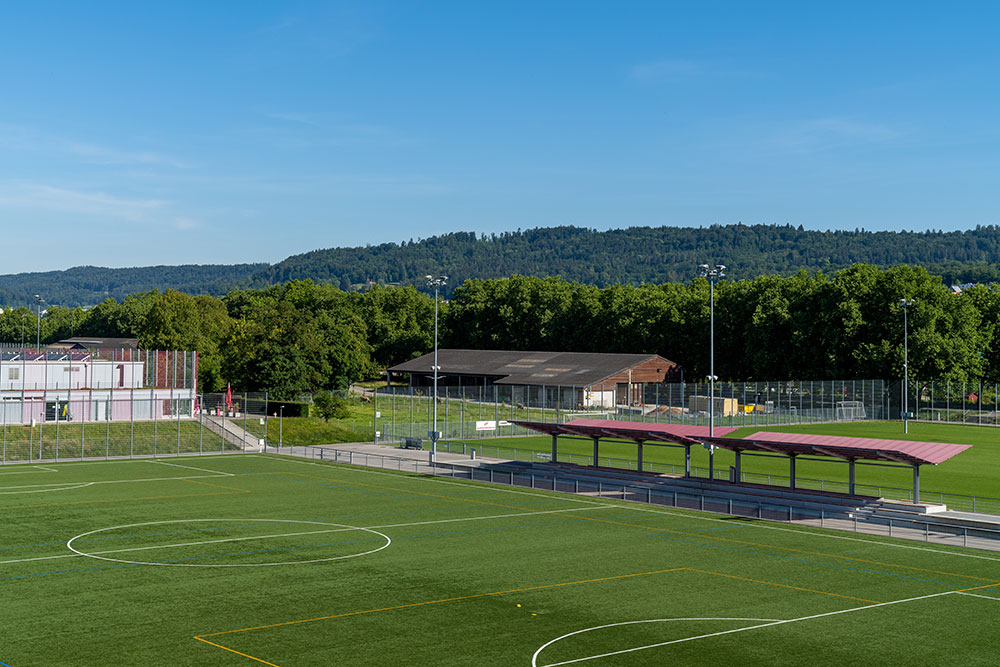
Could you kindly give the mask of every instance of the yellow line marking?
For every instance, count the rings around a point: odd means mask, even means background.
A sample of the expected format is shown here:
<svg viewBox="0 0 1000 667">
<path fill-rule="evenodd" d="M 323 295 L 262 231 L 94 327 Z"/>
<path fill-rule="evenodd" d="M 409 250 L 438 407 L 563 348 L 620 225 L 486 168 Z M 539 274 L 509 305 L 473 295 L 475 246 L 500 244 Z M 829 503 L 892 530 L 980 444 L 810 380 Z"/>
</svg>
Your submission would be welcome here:
<svg viewBox="0 0 1000 667">
<path fill-rule="evenodd" d="M 834 597 L 843 598 L 875 604 L 879 604 L 879 601 L 833 593 L 783 584 L 716 572 L 703 570 L 692 568 L 684 568 L 690 571 L 719 576 L 733 579 L 791 589 L 805 592 L 816 593 Z"/>
<path fill-rule="evenodd" d="M 580 515 L 571 518 L 583 521 L 589 521 L 605 523 L 637 528 L 661 533 L 697 537 L 739 544 L 825 557 L 860 563 L 910 570 L 982 581 L 998 582 L 997 580 L 988 578 L 897 564 L 813 551 L 718 536 L 701 533 L 664 529 L 644 525 Z"/>
<path fill-rule="evenodd" d="M 1000 586 L 1000 583 L 994 583 L 996 584 L 991 584 L 973 587 L 958 590 L 952 592 L 965 592 L 974 590 L 978 590 L 986 588 L 990 588 Z"/>
<path fill-rule="evenodd" d="M 388 607 L 343 613 L 339 614 L 272 624 L 198 635 L 194 638 L 209 637 L 299 624 L 381 612 L 466 600 L 499 595 L 555 588 L 581 584 L 601 582 L 680 571 L 689 568 L 672 568 L 660 570 L 612 576 L 592 579 L 558 583 L 484 593 L 399 605 Z"/>
<path fill-rule="evenodd" d="M 229 492 L 218 492 L 189 494 L 167 495 L 127 498 L 105 499 L 97 499 L 51 503 L 44 503 L 20 505 L 6 506 L 0 507 L 0 510 L 59 506 L 85 504 L 92 504 L 122 502 L 168 499 L 211 496 L 226 495 L 236 495 L 231 491 Z"/>
<path fill-rule="evenodd" d="M 432 493 L 408 490 L 395 487 L 363 483 L 359 482 L 324 477 L 302 473 L 288 472 L 282 472 L 277 474 L 298 476 L 326 481 L 334 481 L 338 483 L 377 489 L 441 499 L 453 500 L 473 504 L 528 510 L 537 509 L 529 507 L 517 505 L 475 500 L 464 498 Z M 261 474 L 275 474 L 273 473 L 258 473 Z M 547 497 L 541 495 L 538 497 Z"/>
<path fill-rule="evenodd" d="M 818 556 L 823 556 L 852 562 L 883 566 L 982 581 L 996 582 L 998 580 L 988 578 L 904 565 L 794 548 L 704 534 L 696 534 L 697 537 L 734 543 L 774 549 Z M 479 504 L 521 509 L 533 509 L 522 506 L 494 503 L 438 494 L 400 489 L 396 487 L 377 485 L 293 472 L 283 472 L 279 473 L 372 488 Z M 618 521 L 582 516 L 575 516 L 582 521 L 593 521 L 613 524 L 672 534 L 691 534 L 686 531 L 669 530 Z M 627 508 L 613 503 L 604 503 L 613 506 Z M 655 513 L 654 516 L 669 516 Z M 541 497 L 547 497 L 539 493 Z"/>
<path fill-rule="evenodd" d="M 807 550 L 723 537 L 714 535 L 696 534 L 694 536 L 739 544 L 770 548 L 780 550 L 817 556 L 821 556 L 853 562 L 870 564 L 942 575 L 947 575 L 962 578 L 983 581 L 997 582 L 997 580 L 988 578 L 905 565 L 865 559 L 835 554 Z M 669 533 L 674 533 L 682 531 L 662 531 Z M 575 517 L 581 519 L 587 517 Z"/>
<path fill-rule="evenodd" d="M 312 618 L 196 635 L 194 639 L 272 667 L 279 667 L 273 663 L 210 641 L 205 638 L 302 624 L 418 607 L 516 593 L 557 588 L 574 585 L 609 581 L 674 572 L 685 571 L 717 576 L 766 585 L 875 604 L 880 604 L 872 600 L 772 582 L 747 578 L 734 575 L 683 567 L 660 570 L 544 585 L 469 595 L 344 613 Z M 968 590 L 990 587 L 982 586 Z"/>
<path fill-rule="evenodd" d="M 253 656 L 221 645 L 207 640 L 200 636 L 196 636 L 195 639 L 205 643 L 235 654 L 242 656 L 271 667 L 279 667 L 278 665 Z"/>
<path fill-rule="evenodd" d="M 184 478 L 183 481 L 187 481 L 192 483 L 219 488 L 235 491 L 241 493 L 251 493 L 251 490 L 241 489 L 236 487 L 232 487 L 219 484 L 209 483 L 197 480 Z"/>
</svg>

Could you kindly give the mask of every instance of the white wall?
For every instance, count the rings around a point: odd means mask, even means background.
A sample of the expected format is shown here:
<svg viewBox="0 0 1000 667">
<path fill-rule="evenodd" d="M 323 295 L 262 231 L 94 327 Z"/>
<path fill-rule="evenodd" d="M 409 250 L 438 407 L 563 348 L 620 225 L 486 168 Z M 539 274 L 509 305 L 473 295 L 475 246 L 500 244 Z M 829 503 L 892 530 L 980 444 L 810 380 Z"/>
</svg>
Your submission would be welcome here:
<svg viewBox="0 0 1000 667">
<path fill-rule="evenodd" d="M 69 362 L 50 360 L 47 364 L 43 361 L 0 361 L 0 392 L 41 390 L 99 388 L 142 388 L 144 378 L 144 364 L 139 361 L 120 361 L 94 360 Z"/>
</svg>

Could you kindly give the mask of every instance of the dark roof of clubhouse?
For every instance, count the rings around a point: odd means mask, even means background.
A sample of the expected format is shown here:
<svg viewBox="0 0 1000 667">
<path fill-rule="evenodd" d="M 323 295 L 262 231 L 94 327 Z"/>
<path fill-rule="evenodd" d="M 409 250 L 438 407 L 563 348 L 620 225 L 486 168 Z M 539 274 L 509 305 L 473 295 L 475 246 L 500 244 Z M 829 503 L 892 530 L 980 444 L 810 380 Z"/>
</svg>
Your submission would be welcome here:
<svg viewBox="0 0 1000 667">
<path fill-rule="evenodd" d="M 576 352 L 542 352 L 448 349 L 438 349 L 439 375 L 478 377 L 492 377 L 495 384 L 528 385 L 556 385 L 586 387 L 623 372 L 651 359 L 662 359 L 664 371 L 672 368 L 675 363 L 653 354 L 586 353 Z M 433 352 L 389 368 L 390 373 L 408 373 L 430 376 L 433 372 Z"/>
</svg>

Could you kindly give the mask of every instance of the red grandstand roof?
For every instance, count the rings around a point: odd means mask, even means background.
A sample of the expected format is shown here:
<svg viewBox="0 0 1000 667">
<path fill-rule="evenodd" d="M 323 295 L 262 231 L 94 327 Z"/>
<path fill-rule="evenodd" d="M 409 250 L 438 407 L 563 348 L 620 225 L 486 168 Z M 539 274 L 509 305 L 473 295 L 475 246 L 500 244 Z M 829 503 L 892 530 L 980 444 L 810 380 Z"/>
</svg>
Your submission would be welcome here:
<svg viewBox="0 0 1000 667">
<path fill-rule="evenodd" d="M 633 441 L 654 442 L 667 442 L 683 444 L 700 444 L 709 432 L 709 427 L 680 424 L 664 424 L 593 419 L 574 419 L 564 424 L 522 421 L 513 421 L 519 426 L 554 435 L 572 435 L 588 437 L 614 437 Z M 715 427 L 715 435 L 725 435 L 736 429 L 729 427 Z"/>
<path fill-rule="evenodd" d="M 896 462 L 911 465 L 938 464 L 968 449 L 970 445 L 819 435 L 771 432 L 758 432 L 744 438 L 701 438 L 704 442 L 731 450 L 769 451 L 785 455 L 812 454 L 847 459 L 864 459 Z"/>
<path fill-rule="evenodd" d="M 766 451 L 788 456 L 804 454 L 827 456 L 848 460 L 853 459 L 876 460 L 913 465 L 938 464 L 969 448 L 970 445 L 790 433 L 758 432 L 744 438 L 729 438 L 723 437 L 736 429 L 729 427 L 715 427 L 715 437 L 709 437 L 709 427 L 680 424 L 663 424 L 593 419 L 576 419 L 564 424 L 522 421 L 513 422 L 517 425 L 548 434 L 606 438 L 611 437 L 640 442 L 667 442 L 688 445 L 706 443 L 734 451 Z"/>
</svg>

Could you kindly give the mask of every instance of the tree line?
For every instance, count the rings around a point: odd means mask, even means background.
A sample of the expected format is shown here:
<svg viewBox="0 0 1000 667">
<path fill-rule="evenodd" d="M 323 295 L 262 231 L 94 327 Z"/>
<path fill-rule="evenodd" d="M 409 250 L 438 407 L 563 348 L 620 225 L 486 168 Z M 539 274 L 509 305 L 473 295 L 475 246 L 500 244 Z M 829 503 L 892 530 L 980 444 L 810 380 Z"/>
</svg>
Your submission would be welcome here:
<svg viewBox="0 0 1000 667">
<path fill-rule="evenodd" d="M 821 272 L 720 281 L 715 286 L 715 369 L 722 380 L 843 379 L 900 378 L 903 366 L 903 299 L 914 299 L 908 311 L 910 375 L 924 379 L 1000 381 L 1000 288 L 980 285 L 957 295 L 923 267 L 901 266 L 885 270 L 858 263 L 831 276 Z M 302 280 L 256 289 L 237 289 L 222 297 L 189 295 L 175 290 L 141 292 L 119 300 L 108 298 L 93 309 L 51 307 L 40 323 L 43 344 L 75 335 L 137 337 L 144 348 L 199 350 L 201 390 L 218 392 L 231 382 L 234 390 L 264 390 L 287 400 L 302 392 L 341 388 L 351 381 L 382 378 L 385 368 L 432 350 L 434 299 L 410 287 L 377 287 L 360 293 Z M 687 380 L 701 380 L 708 373 L 709 283 L 702 277 L 682 283 L 596 286 L 555 278 L 517 277 L 468 280 L 457 286 L 440 312 L 441 346 L 454 348 L 655 353 L 682 364 Z M 34 344 L 36 312 L 22 307 L 0 314 L 0 342 Z"/>
<path fill-rule="evenodd" d="M 859 262 L 886 267 L 908 264 L 922 265 L 949 284 L 973 282 L 1000 282 L 1000 226 L 983 226 L 963 231 L 814 231 L 788 225 L 749 225 L 737 224 L 706 227 L 636 227 L 599 231 L 570 226 L 530 229 L 487 235 L 459 232 L 399 243 L 325 249 L 293 256 L 275 264 L 218 265 L 121 269 L 79 267 L 65 271 L 0 276 L 0 306 L 34 305 L 33 294 L 41 294 L 50 303 L 66 307 L 94 305 L 109 297 L 121 300 L 127 295 L 155 288 L 222 296 L 235 289 L 261 289 L 299 279 L 334 285 L 345 291 L 357 290 L 370 283 L 411 285 L 424 292 L 423 277 L 428 273 L 451 276 L 445 295 L 469 279 L 498 279 L 513 275 L 560 276 L 566 280 L 599 287 L 690 282 L 697 265 L 709 259 L 739 269 L 739 278 L 776 274 L 790 276 L 801 270 L 835 272 Z"/>
</svg>

